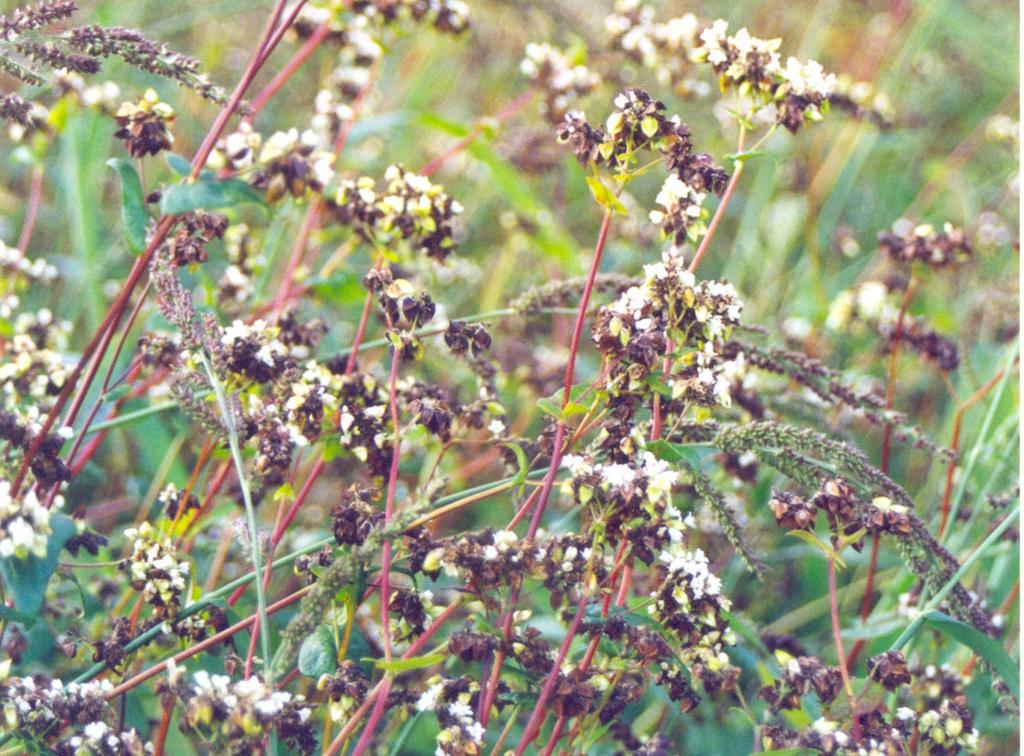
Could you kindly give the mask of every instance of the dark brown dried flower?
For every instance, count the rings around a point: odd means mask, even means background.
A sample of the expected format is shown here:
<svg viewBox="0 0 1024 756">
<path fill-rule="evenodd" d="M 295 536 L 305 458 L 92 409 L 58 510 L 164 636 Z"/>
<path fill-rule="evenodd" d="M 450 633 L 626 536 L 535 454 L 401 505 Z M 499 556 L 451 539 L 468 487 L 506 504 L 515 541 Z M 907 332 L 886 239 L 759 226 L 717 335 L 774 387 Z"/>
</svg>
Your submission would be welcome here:
<svg viewBox="0 0 1024 756">
<path fill-rule="evenodd" d="M 799 495 L 784 491 L 782 492 L 773 492 L 769 505 L 775 516 L 777 524 L 781 527 L 798 530 L 812 530 L 816 519 L 817 507 Z"/>
</svg>

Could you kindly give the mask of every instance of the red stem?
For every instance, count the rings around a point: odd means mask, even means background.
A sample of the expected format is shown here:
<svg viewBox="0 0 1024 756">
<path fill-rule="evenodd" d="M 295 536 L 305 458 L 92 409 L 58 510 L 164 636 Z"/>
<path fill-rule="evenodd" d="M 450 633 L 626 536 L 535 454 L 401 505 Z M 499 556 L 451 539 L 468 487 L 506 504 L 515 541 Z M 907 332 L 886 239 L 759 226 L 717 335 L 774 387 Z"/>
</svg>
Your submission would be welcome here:
<svg viewBox="0 0 1024 756">
<path fill-rule="evenodd" d="M 828 586 L 833 637 L 836 649 L 838 665 L 850 707 L 854 740 L 857 744 L 861 741 L 860 724 L 857 715 L 856 699 L 854 695 L 849 675 L 849 670 L 841 636 L 841 629 L 838 610 L 835 558 L 829 555 L 828 562 Z"/>
<path fill-rule="evenodd" d="M 25 255 L 35 227 L 42 195 L 42 186 L 44 174 L 42 167 L 37 165 L 33 169 L 31 179 L 29 199 L 23 224 L 17 245 L 20 252 Z"/>
</svg>

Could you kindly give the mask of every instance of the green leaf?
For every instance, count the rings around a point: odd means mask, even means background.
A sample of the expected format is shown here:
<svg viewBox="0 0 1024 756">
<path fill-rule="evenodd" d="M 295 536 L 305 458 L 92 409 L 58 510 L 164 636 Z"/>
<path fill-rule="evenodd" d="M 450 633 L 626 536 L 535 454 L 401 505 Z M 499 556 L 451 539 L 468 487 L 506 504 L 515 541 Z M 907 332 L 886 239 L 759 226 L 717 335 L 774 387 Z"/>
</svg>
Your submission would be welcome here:
<svg viewBox="0 0 1024 756">
<path fill-rule="evenodd" d="M 516 458 L 518 470 L 513 483 L 513 487 L 521 486 L 526 481 L 529 471 L 529 464 L 525 452 L 518 444 L 508 443 L 503 445 L 511 450 Z"/>
<path fill-rule="evenodd" d="M 585 413 L 589 408 L 578 401 L 590 387 L 585 384 L 575 384 L 570 389 L 570 400 L 563 409 L 564 389 L 559 389 L 547 397 L 538 400 L 537 405 L 542 411 L 556 418 L 564 420 L 575 415 Z M 597 398 L 601 399 L 601 392 L 597 393 Z"/>
<path fill-rule="evenodd" d="M 318 679 L 322 674 L 328 674 L 336 670 L 337 666 L 336 658 L 337 652 L 333 633 L 328 626 L 322 624 L 303 640 L 299 650 L 298 659 L 298 668 L 301 674 Z"/>
<path fill-rule="evenodd" d="M 628 215 L 628 211 L 618 198 L 601 180 L 598 176 L 587 176 L 586 181 L 597 203 L 603 207 L 614 211 L 622 215 Z"/>
<path fill-rule="evenodd" d="M 446 657 L 444 654 L 433 654 L 403 659 L 397 659 L 390 662 L 381 659 L 374 661 L 374 666 L 383 671 L 398 674 L 405 672 L 435 665 L 444 661 Z"/>
<path fill-rule="evenodd" d="M 362 285 L 360 278 L 351 272 L 347 271 L 342 271 L 325 278 L 312 279 L 307 282 L 310 288 L 319 296 L 331 303 L 340 306 L 347 306 L 356 302 L 361 302 L 365 296 L 365 290 Z"/>
<path fill-rule="evenodd" d="M 221 209 L 248 203 L 264 204 L 262 196 L 248 184 L 238 179 L 230 179 L 220 180 L 208 178 L 191 183 L 179 183 L 171 185 L 164 191 L 160 204 L 161 212 L 166 215 L 175 215 L 195 210 L 204 210 Z"/>
<path fill-rule="evenodd" d="M 188 176 L 191 172 L 191 164 L 189 160 L 183 156 L 172 152 L 167 152 L 165 155 L 165 161 L 172 171 L 181 176 Z"/>
<path fill-rule="evenodd" d="M 751 150 L 727 155 L 726 157 L 730 160 L 736 162 L 743 162 L 758 157 L 764 156 L 772 158 L 772 160 L 778 163 L 778 159 L 772 152 L 764 150 Z"/>
<path fill-rule="evenodd" d="M 699 468 L 699 458 L 694 447 L 685 444 L 673 443 L 660 439 L 647 444 L 646 448 L 659 459 L 675 464 L 684 463 L 693 468 Z"/>
<path fill-rule="evenodd" d="M 15 609 L 21 620 L 30 625 L 36 618 L 42 606 L 48 582 L 57 568 L 60 551 L 68 540 L 75 535 L 77 529 L 71 518 L 62 514 L 52 514 L 50 520 L 51 533 L 48 538 L 46 555 L 42 558 L 32 555 L 22 559 L 11 557 L 0 558 L 0 573 L 8 590 L 13 598 Z"/>
<path fill-rule="evenodd" d="M 146 247 L 146 230 L 149 217 L 147 210 L 141 182 L 135 167 L 128 160 L 117 158 L 107 161 L 107 165 L 116 170 L 119 174 L 121 185 L 121 215 L 125 237 L 132 252 L 139 255 Z"/>
<path fill-rule="evenodd" d="M 966 646 L 987 661 L 1008 686 L 1015 699 L 1019 701 L 1020 691 L 1020 684 L 1018 666 L 997 641 L 974 628 L 941 612 L 933 610 L 926 614 L 924 620 L 925 624 Z"/>
<path fill-rule="evenodd" d="M 815 533 L 809 531 L 793 529 L 786 534 L 802 540 L 821 552 L 825 557 L 834 559 L 837 567 L 841 569 L 846 569 L 846 564 L 836 551 L 818 537 Z"/>
<path fill-rule="evenodd" d="M 796 747 L 793 748 L 788 748 L 761 752 L 756 756 L 813 756 L 819 752 L 811 749 Z M 749 756 L 755 756 L 753 753 Z"/>
</svg>

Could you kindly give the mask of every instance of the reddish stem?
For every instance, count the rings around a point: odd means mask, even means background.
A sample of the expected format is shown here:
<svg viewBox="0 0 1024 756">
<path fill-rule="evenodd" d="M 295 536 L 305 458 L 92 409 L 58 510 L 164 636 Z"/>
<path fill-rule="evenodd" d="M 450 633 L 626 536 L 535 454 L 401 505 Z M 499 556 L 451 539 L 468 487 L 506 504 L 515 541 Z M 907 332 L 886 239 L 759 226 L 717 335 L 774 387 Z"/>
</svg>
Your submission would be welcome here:
<svg viewBox="0 0 1024 756">
<path fill-rule="evenodd" d="M 325 22 L 317 27 L 305 43 L 262 90 L 254 97 L 250 104 L 247 119 L 251 122 L 265 106 L 268 102 L 301 67 L 329 34 L 329 22 Z"/>
<path fill-rule="evenodd" d="M 836 578 L 836 569 L 834 557 L 830 555 L 828 559 L 828 585 L 832 631 L 837 654 L 837 660 L 844 687 L 849 703 L 851 715 L 854 741 L 858 744 L 861 739 L 860 724 L 857 715 L 856 701 L 849 675 L 849 670 L 841 636 L 841 627 L 839 617 Z"/>
<path fill-rule="evenodd" d="M 585 590 L 580 599 L 571 625 L 559 648 L 558 654 L 554 662 L 526 726 L 519 744 L 515 752 L 515 756 L 521 756 L 527 747 L 536 737 L 547 713 L 545 706 L 552 692 L 571 644 L 580 626 L 589 595 Z"/>
<path fill-rule="evenodd" d="M 562 409 L 570 403 L 575 364 L 587 311 L 594 285 L 609 232 L 612 214 L 611 209 L 607 209 L 604 214 L 595 246 L 587 279 L 580 301 L 572 336 L 564 381 Z M 566 428 L 564 421 L 559 419 L 549 469 L 538 501 L 533 513 L 526 538 L 533 538 L 537 531 L 553 485 L 561 459 L 563 441 Z"/>
<path fill-rule="evenodd" d="M 111 700 L 131 690 L 147 680 L 163 672 L 171 661 L 177 664 L 186 660 L 191 657 L 216 645 L 256 622 L 258 616 L 255 614 L 177 654 L 170 659 L 158 663 L 134 676 L 116 687 L 107 694 L 107 700 Z M 314 586 L 307 586 L 267 607 L 267 614 L 269 615 L 297 601 Z"/>
<path fill-rule="evenodd" d="M 42 186 L 44 175 L 42 167 L 37 165 L 33 169 L 31 178 L 29 198 L 25 216 L 17 246 L 22 255 L 25 255 L 35 228 L 37 217 L 42 195 Z"/>
</svg>

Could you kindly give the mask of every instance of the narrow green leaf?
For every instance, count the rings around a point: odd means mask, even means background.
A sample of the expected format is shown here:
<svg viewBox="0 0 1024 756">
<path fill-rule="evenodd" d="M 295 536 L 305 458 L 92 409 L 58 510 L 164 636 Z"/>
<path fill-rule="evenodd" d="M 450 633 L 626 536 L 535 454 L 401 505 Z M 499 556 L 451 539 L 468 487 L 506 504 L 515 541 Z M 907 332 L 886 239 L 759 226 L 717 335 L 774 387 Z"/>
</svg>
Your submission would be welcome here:
<svg viewBox="0 0 1024 756">
<path fill-rule="evenodd" d="M 397 659 L 390 662 L 382 660 L 374 660 L 374 666 L 382 671 L 400 674 L 404 672 L 431 666 L 443 662 L 446 657 L 442 654 L 433 654 L 405 659 Z"/>
<path fill-rule="evenodd" d="M 518 470 L 513 483 L 513 487 L 517 487 L 525 483 L 529 472 L 529 464 L 525 452 L 518 444 L 508 443 L 503 445 L 511 450 L 516 458 Z"/>
<path fill-rule="evenodd" d="M 201 179 L 193 183 L 179 183 L 169 186 L 163 193 L 160 204 L 161 212 L 166 215 L 175 215 L 195 210 L 207 210 L 228 208 L 247 203 L 264 204 L 262 196 L 248 184 L 237 179 L 218 180 L 214 179 Z"/>
<path fill-rule="evenodd" d="M 42 606 L 48 582 L 57 568 L 60 551 L 68 540 L 75 535 L 77 529 L 71 518 L 62 514 L 53 514 L 50 519 L 51 533 L 48 538 L 46 556 L 41 558 L 34 555 L 21 559 L 12 556 L 0 558 L 0 571 L 6 587 L 13 599 L 16 612 L 30 623 L 35 620 Z"/>
<path fill-rule="evenodd" d="M 941 612 L 934 610 L 926 614 L 924 620 L 925 624 L 966 646 L 986 660 L 1009 687 L 1015 699 L 1019 701 L 1020 685 L 1018 666 L 997 641 L 974 628 Z"/>
<path fill-rule="evenodd" d="M 685 463 L 694 468 L 699 468 L 699 459 L 694 448 L 685 444 L 673 443 L 660 439 L 647 444 L 646 448 L 659 459 L 675 464 Z"/>
<path fill-rule="evenodd" d="M 113 158 L 106 163 L 118 172 L 121 184 L 121 215 L 125 237 L 129 247 L 133 253 L 138 254 L 144 250 L 146 245 L 146 230 L 149 217 L 146 206 L 141 181 L 135 168 L 127 159 Z"/>
<path fill-rule="evenodd" d="M 298 657 L 298 670 L 304 675 L 315 678 L 333 672 L 337 667 L 336 657 L 337 651 L 333 633 L 327 625 L 320 625 L 309 635 L 304 639 L 300 647 Z"/>
</svg>

